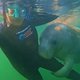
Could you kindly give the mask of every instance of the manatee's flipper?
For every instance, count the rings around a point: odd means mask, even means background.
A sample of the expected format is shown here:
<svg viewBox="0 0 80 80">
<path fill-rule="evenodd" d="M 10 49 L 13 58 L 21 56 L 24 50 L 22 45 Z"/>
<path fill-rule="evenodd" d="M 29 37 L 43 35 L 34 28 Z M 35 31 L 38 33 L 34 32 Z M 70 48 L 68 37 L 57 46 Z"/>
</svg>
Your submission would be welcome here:
<svg viewBox="0 0 80 80">
<path fill-rule="evenodd" d="M 69 57 L 67 57 L 65 61 L 65 63 L 63 67 L 59 70 L 56 72 L 55 73 L 56 76 L 63 77 L 68 76 L 68 75 L 72 69 L 73 65 L 74 65 L 74 61 L 73 58 Z"/>
<path fill-rule="evenodd" d="M 41 58 L 41 60 L 37 62 L 40 62 L 41 67 L 46 68 L 44 69 L 50 70 L 52 75 L 54 75 L 54 73 L 63 67 L 64 67 L 63 64 L 62 64 L 55 59 L 54 58 L 49 60 L 50 59 L 47 59 Z M 71 70 L 69 74 L 70 75 L 64 76 L 67 78 L 73 80 L 80 80 L 80 74 L 77 72 L 73 70 Z"/>
</svg>

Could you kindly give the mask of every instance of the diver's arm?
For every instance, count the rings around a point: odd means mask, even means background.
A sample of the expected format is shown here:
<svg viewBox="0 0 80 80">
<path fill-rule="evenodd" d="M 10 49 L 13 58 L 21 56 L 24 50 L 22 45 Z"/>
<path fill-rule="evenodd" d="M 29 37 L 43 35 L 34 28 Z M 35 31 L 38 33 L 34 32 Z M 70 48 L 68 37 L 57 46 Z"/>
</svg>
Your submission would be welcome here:
<svg viewBox="0 0 80 80">
<path fill-rule="evenodd" d="M 37 26 L 48 23 L 48 22 L 52 21 L 58 17 L 57 15 L 53 15 L 45 13 L 43 14 L 36 14 L 36 12 L 33 16 L 33 18 L 31 22 L 31 24 L 32 22 L 34 26 Z"/>
</svg>

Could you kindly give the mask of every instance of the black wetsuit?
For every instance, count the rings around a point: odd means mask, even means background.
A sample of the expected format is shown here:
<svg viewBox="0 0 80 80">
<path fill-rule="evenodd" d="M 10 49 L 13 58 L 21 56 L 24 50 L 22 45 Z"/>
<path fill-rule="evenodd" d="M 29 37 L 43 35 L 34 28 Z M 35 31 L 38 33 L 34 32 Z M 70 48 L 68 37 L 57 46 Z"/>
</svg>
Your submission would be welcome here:
<svg viewBox="0 0 80 80">
<path fill-rule="evenodd" d="M 24 20 L 22 25 L 19 26 L 11 25 L 9 27 L 5 26 L 1 26 L 0 29 L 0 46 L 1 48 L 4 52 L 8 58 L 11 63 L 16 69 L 17 70 L 21 73 L 22 73 L 22 75 L 26 77 L 30 80 L 42 80 L 42 78 L 39 74 L 38 69 L 41 65 L 42 64 L 46 66 L 44 63 L 45 63 L 43 59 L 38 55 L 38 37 L 37 32 L 35 28 L 35 26 L 43 24 L 48 22 L 58 17 L 56 16 L 45 14 L 41 14 L 39 15 L 36 13 L 31 12 L 33 11 L 32 9 L 30 13 L 29 6 L 28 8 L 24 6 L 24 4 L 22 2 L 26 3 L 23 0 L 20 4 L 20 5 L 22 8 L 26 8 L 27 10 L 26 17 L 25 15 L 25 20 Z M 5 13 L 5 9 L 6 9 L 5 5 L 3 5 L 4 9 L 3 10 L 4 15 L 6 16 Z M 5 23 L 6 25 L 6 21 L 4 18 Z"/>
<path fill-rule="evenodd" d="M 20 26 L 14 26 L 12 25 L 8 27 L 3 27 L 0 34 L 0 44 L 1 48 L 4 52 L 14 67 L 21 73 L 30 80 L 42 80 L 41 76 L 39 75 L 38 68 L 41 67 L 45 67 L 45 68 L 49 67 L 53 68 L 53 66 L 51 66 L 53 63 L 46 61 L 39 56 L 38 53 L 38 37 L 35 27 L 34 27 L 30 24 L 25 21 L 27 20 L 24 20 L 24 23 Z"/>
</svg>

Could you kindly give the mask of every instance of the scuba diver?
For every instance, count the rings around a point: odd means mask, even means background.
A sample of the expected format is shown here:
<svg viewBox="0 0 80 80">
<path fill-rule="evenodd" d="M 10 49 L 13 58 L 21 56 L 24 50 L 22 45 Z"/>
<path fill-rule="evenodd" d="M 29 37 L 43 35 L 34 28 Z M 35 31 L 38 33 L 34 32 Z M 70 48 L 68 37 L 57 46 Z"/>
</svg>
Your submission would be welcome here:
<svg viewBox="0 0 80 80">
<path fill-rule="evenodd" d="M 11 63 L 17 71 L 21 73 L 23 76 L 30 80 L 43 80 L 41 75 L 40 74 L 38 70 L 40 67 L 50 70 L 53 72 L 54 72 L 61 68 L 63 65 L 56 60 L 57 59 L 52 59 L 48 60 L 43 58 L 40 56 L 39 57 L 38 50 L 38 37 L 37 32 L 35 26 L 38 26 L 51 21 L 57 18 L 59 16 L 53 15 L 49 15 L 45 13 L 41 14 L 35 13 L 33 10 L 34 7 L 31 5 L 34 5 L 29 3 L 32 3 L 28 0 L 25 1 L 23 0 L 21 2 L 11 1 L 5 1 L 5 2 L 3 1 L 4 4 L 3 5 L 4 22 L 4 26 L 0 27 L 1 28 L 0 31 L 0 46 L 3 51 L 8 58 Z M 68 77 L 69 78 L 73 80 L 80 79 L 80 75 L 76 72 L 72 70 Z M 23 5 L 23 2 L 27 4 L 25 5 Z M 33 4 L 33 1 L 32 2 Z"/>
</svg>

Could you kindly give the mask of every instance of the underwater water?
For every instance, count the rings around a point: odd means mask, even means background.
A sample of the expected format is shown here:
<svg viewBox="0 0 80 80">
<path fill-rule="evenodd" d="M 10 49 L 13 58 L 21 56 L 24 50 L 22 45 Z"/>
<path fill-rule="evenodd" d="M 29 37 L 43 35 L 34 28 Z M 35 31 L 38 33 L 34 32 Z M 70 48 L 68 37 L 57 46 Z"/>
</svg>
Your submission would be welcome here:
<svg viewBox="0 0 80 80">
<path fill-rule="evenodd" d="M 26 78 L 22 76 L 19 72 L 17 72 L 11 64 L 8 59 L 5 55 L 1 49 L 0 50 L 0 80 L 28 80 Z M 40 68 L 40 70 L 39 70 L 44 80 L 70 80 L 66 78 L 62 78 L 56 77 L 55 76 L 50 74 L 50 71 L 46 70 L 47 69 Z M 38 35 L 40 38 L 41 33 L 43 32 L 47 25 L 47 24 L 44 25 L 36 27 L 37 29 Z M 74 69 L 78 72 L 80 73 L 80 64 L 79 64 L 75 66 Z"/>
</svg>

